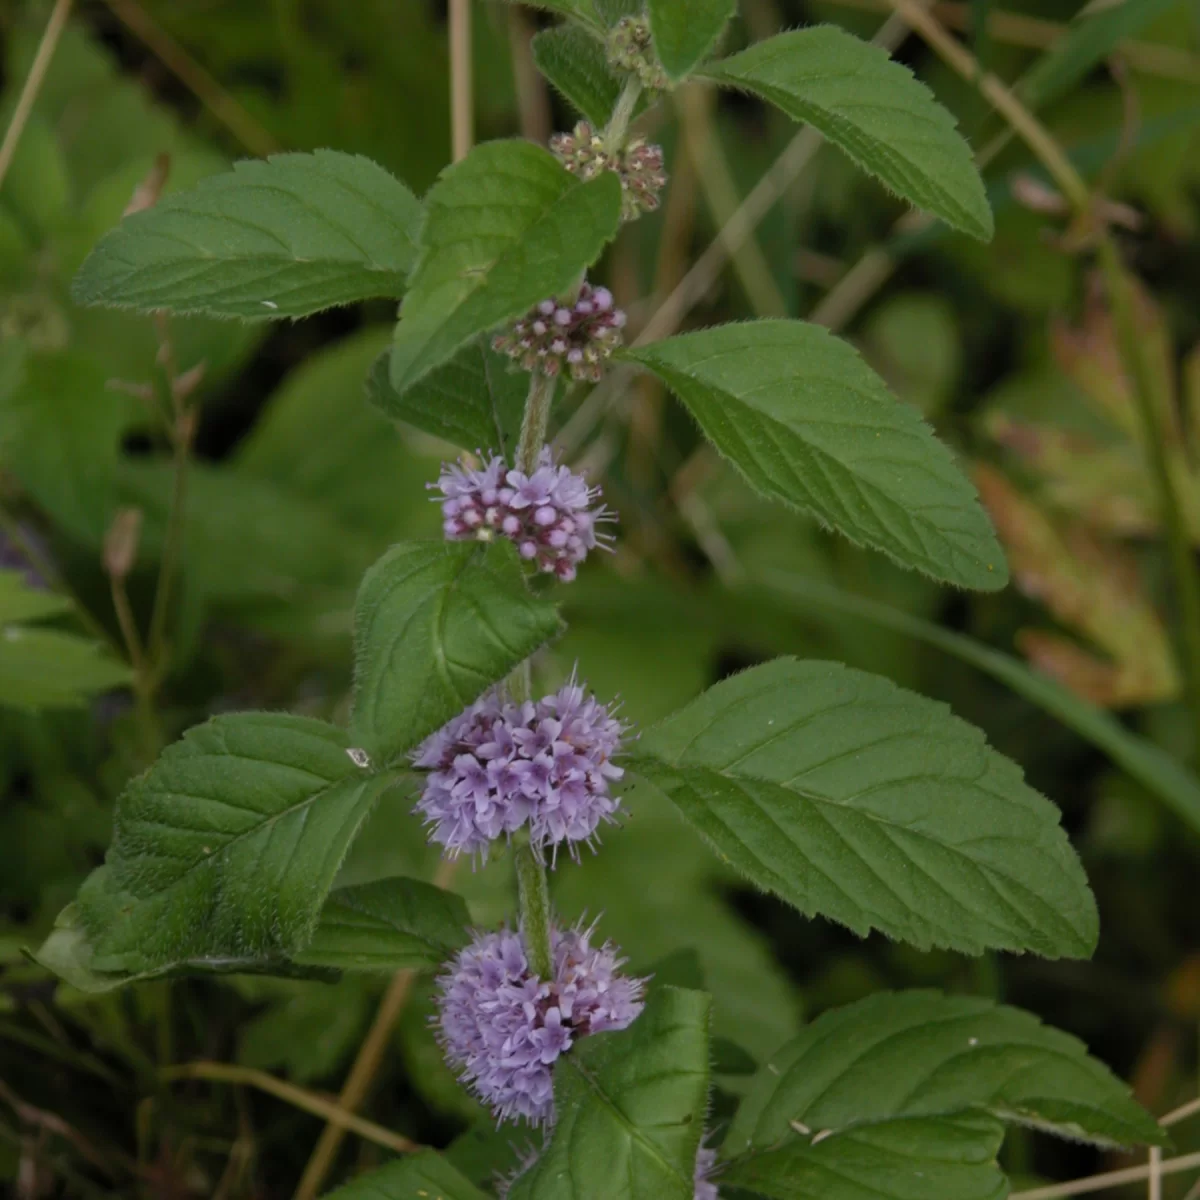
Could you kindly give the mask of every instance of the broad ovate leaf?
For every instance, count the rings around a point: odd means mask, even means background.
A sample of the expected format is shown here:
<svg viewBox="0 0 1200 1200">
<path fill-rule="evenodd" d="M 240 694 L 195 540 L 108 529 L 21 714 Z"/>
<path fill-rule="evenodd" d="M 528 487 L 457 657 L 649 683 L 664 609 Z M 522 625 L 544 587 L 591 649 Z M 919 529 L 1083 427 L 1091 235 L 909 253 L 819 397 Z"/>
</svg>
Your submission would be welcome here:
<svg viewBox="0 0 1200 1200">
<path fill-rule="evenodd" d="M 762 320 L 697 331 L 623 352 L 658 375 L 683 401 L 716 447 L 759 493 L 812 513 L 860 545 L 883 551 L 897 563 L 959 586 L 987 590 L 1002 588 L 1008 579 L 1004 555 L 973 486 L 917 411 L 897 401 L 853 347 L 816 325 L 790 320 Z"/>
<path fill-rule="evenodd" d="M 560 630 L 554 603 L 530 594 L 515 549 L 507 542 L 495 543 L 425 543 L 396 545 L 365 574 L 355 608 L 356 669 L 352 726 L 356 740 L 377 764 L 391 764 L 462 710 Z"/>
<path fill-rule="evenodd" d="M 432 1200 L 488 1200 L 488 1195 L 476 1187 L 442 1156 L 430 1151 L 424 1151 L 388 1164 L 381 1169 L 367 1173 L 343 1187 L 326 1195 L 325 1200 Z"/>
<path fill-rule="evenodd" d="M 805 914 L 829 916 L 862 936 L 874 929 L 922 948 L 939 946 L 975 954 L 989 948 L 1036 952 L 1048 957 L 1087 957 L 1097 942 L 1097 914 L 1085 875 L 1059 823 L 1059 810 L 1025 783 L 1018 766 L 989 747 L 980 730 L 953 716 L 944 705 L 899 688 L 880 677 L 832 663 L 780 659 L 729 678 L 645 733 L 632 756 L 631 768 L 663 790 L 725 860 L 761 888 L 775 893 Z"/>
<path fill-rule="evenodd" d="M 673 81 L 681 81 L 712 52 L 723 30 L 737 8 L 736 0 L 648 0 L 648 12 L 655 51 L 662 66 Z"/>
<path fill-rule="evenodd" d="M 516 446 L 529 386 L 529 374 L 512 369 L 512 362 L 479 339 L 469 343 L 450 360 L 404 391 L 396 391 L 390 380 L 390 349 L 379 356 L 370 369 L 366 385 L 367 399 L 380 413 L 471 451 L 496 451 L 508 458 Z"/>
<path fill-rule="evenodd" d="M 555 1067 L 556 1122 L 549 1142 L 535 1163 L 516 1180 L 507 1196 L 513 1200 L 693 1200 L 695 1161 L 703 1131 L 709 1080 L 709 997 L 700 992 L 661 986 L 653 990 L 643 1012 L 628 1029 L 581 1039 Z"/>
<path fill-rule="evenodd" d="M 1163 1142 L 1162 1131 L 1122 1084 L 1073 1037 L 1043 1025 L 1032 1014 L 978 997 L 944 995 L 930 990 L 875 994 L 859 1002 L 824 1014 L 762 1066 L 741 1106 L 722 1149 L 727 1157 L 771 1147 L 789 1137 L 798 1124 L 814 1130 L 839 1130 L 866 1123 L 977 1112 L 1111 1148 Z"/>
<path fill-rule="evenodd" d="M 401 393 L 453 356 L 465 343 L 506 321 L 515 319 L 541 300 L 569 289 L 615 234 L 620 220 L 621 192 L 618 177 L 610 171 L 587 183 L 576 179 L 549 151 L 525 141 L 504 140 L 481 144 L 459 162 L 446 169 L 426 197 L 417 264 L 413 270 L 392 349 L 391 381 Z"/>
<path fill-rule="evenodd" d="M 361 885 L 339 888 L 330 893 L 311 941 L 294 957 L 297 964 L 344 970 L 394 971 L 400 968 L 434 968 L 451 957 L 466 941 L 470 916 L 462 897 L 422 881 L 404 878 L 392 878 Z"/>
<path fill-rule="evenodd" d="M 793 118 L 811 125 L 896 194 L 974 237 L 987 241 L 993 234 L 993 219 L 971 150 L 956 128 L 954 118 L 907 68 L 891 60 L 885 51 L 829 24 L 776 35 L 704 70 L 703 75 L 717 82 L 749 91 L 773 103 Z"/>
<path fill-rule="evenodd" d="M 794 1136 L 782 1146 L 735 1162 L 717 1179 L 723 1188 L 744 1188 L 753 1195 L 779 1200 L 1003 1200 L 1009 1193 L 1008 1183 L 995 1162 L 1004 1134 L 1000 1122 L 976 1113 L 970 1116 L 911 1118 L 858 1127 L 824 1136 Z"/>
<path fill-rule="evenodd" d="M 76 277 L 72 292 L 80 303 L 247 319 L 295 317 L 373 297 L 400 296 L 415 256 L 414 235 L 421 205 L 406 187 L 368 158 L 327 150 L 238 162 L 232 171 L 206 179 L 191 190 L 166 197 L 153 207 L 127 217 L 95 247 Z"/>
<path fill-rule="evenodd" d="M 289 962 L 312 938 L 326 897 L 345 852 L 372 805 L 391 780 L 367 771 L 345 732 L 315 719 L 274 713 L 239 713 L 219 716 L 190 730 L 122 793 L 116 806 L 113 841 L 104 866 L 86 882 L 78 900 L 78 921 L 92 948 L 85 965 L 93 972 L 147 974 L 189 967 L 214 970 L 257 969 Z"/>
</svg>

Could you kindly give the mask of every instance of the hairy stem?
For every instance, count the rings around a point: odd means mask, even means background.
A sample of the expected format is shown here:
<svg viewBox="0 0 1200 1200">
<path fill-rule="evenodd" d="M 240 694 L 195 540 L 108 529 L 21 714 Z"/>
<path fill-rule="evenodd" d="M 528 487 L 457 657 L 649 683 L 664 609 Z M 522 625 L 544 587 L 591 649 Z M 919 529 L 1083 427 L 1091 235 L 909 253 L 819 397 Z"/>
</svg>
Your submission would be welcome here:
<svg viewBox="0 0 1200 1200">
<path fill-rule="evenodd" d="M 550 920 L 551 911 L 545 865 L 531 846 L 525 845 L 516 850 L 515 860 L 518 888 L 520 924 L 527 956 L 533 973 L 544 981 L 553 978 L 553 960 L 551 943 Z"/>
<path fill-rule="evenodd" d="M 545 443 L 555 388 L 556 380 L 535 372 L 531 375 L 530 384 L 523 417 L 516 462 L 517 469 L 528 474 L 535 470 L 541 450 Z"/>
<path fill-rule="evenodd" d="M 641 94 L 642 86 L 637 77 L 631 77 L 625 84 L 602 136 L 605 148 L 612 154 L 623 148 L 637 102 Z"/>
<path fill-rule="evenodd" d="M 1155 394 L 1154 374 L 1146 357 L 1146 345 L 1137 330 L 1132 289 L 1111 236 L 1105 233 L 1099 242 L 1099 261 L 1105 278 L 1124 365 L 1131 378 L 1150 467 L 1158 492 L 1158 500 L 1168 547 L 1178 604 L 1184 664 L 1193 719 L 1193 756 L 1200 759 L 1200 580 L 1167 454 L 1167 436 L 1161 420 L 1162 412 Z"/>
</svg>

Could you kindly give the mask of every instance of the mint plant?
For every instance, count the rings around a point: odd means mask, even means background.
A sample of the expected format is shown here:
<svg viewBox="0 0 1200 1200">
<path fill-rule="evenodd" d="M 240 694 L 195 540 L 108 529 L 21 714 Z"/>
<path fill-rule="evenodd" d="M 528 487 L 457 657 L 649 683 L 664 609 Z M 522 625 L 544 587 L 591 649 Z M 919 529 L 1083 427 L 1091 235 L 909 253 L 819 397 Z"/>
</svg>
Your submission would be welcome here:
<svg viewBox="0 0 1200 1200">
<path fill-rule="evenodd" d="M 1015 1009 L 925 991 L 883 994 L 825 1015 L 751 1071 L 732 1122 L 709 1122 L 710 1095 L 728 1049 L 712 1039 L 710 996 L 628 967 L 603 924 L 564 928 L 555 917 L 551 884 L 585 855 L 622 855 L 622 825 L 651 794 L 667 799 L 728 866 L 802 913 L 925 948 L 1083 958 L 1097 945 L 1097 907 L 1054 807 L 975 729 L 940 704 L 842 664 L 781 658 L 731 676 L 655 726 L 636 730 L 587 689 L 588 662 L 557 692 L 540 691 L 537 652 L 563 631 L 556 601 L 592 553 L 622 536 L 593 483 L 556 457 L 551 434 L 575 394 L 620 364 L 660 378 L 751 488 L 920 573 L 953 586 L 996 591 L 1008 580 L 1003 554 L 972 485 L 950 452 L 845 341 L 800 320 L 757 320 L 624 347 L 624 318 L 610 291 L 587 277 L 622 225 L 658 205 L 670 163 L 634 126 L 639 114 L 686 80 L 751 91 L 816 129 L 891 191 L 958 230 L 986 240 L 993 221 L 969 148 L 928 90 L 880 50 L 828 26 L 787 32 L 725 59 L 712 57 L 734 6 L 727 0 L 651 0 L 645 13 L 608 0 L 557 0 L 562 23 L 536 36 L 534 59 L 583 119 L 548 148 L 512 139 L 481 144 L 443 173 L 422 201 L 373 162 L 331 150 L 252 161 L 128 216 L 94 250 L 75 279 L 76 298 L 90 304 L 265 322 L 377 297 L 402 300 L 393 338 L 365 383 L 373 406 L 464 451 L 433 480 L 445 538 L 394 546 L 364 575 L 355 609 L 355 689 L 347 726 L 275 712 L 226 713 L 186 732 L 120 795 L 107 860 L 87 880 L 37 957 L 73 985 L 94 992 L 182 972 L 259 973 L 326 981 L 357 971 L 427 970 L 436 974 L 436 1028 L 449 1065 L 529 1153 L 489 1191 L 516 1200 L 706 1200 L 730 1194 L 797 1200 L 983 1200 L 1008 1194 L 995 1155 L 1012 1121 L 1101 1146 L 1163 1145 L 1166 1135 L 1083 1045 Z M 436 884 L 408 876 L 338 886 L 338 869 L 376 806 L 411 807 L 443 855 L 511 863 L 513 905 L 503 928 L 476 929 L 447 869 Z M 345 1186 L 341 1199 L 435 1195 L 462 1200 L 488 1195 L 448 1157 L 422 1150 Z M 53 610 L 24 590 L 7 599 L 24 620 Z"/>
</svg>

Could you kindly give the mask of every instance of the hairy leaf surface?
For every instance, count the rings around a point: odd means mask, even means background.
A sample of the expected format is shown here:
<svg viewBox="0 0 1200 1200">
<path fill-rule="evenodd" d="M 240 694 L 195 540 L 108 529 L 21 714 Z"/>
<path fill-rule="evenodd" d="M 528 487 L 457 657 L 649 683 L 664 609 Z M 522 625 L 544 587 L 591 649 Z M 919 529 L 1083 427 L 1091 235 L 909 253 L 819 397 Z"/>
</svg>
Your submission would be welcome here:
<svg viewBox="0 0 1200 1200">
<path fill-rule="evenodd" d="M 392 971 L 402 968 L 435 967 L 450 958 L 457 949 L 466 943 L 470 917 L 465 902 L 457 895 L 421 881 L 404 878 L 393 878 L 362 885 L 340 888 L 329 894 L 313 938 L 295 958 L 300 965 L 328 967 L 343 970 L 369 970 Z"/>
<path fill-rule="evenodd" d="M 1004 586 L 1008 576 L 1003 553 L 973 487 L 946 448 L 912 408 L 898 402 L 852 347 L 817 326 L 798 321 L 763 320 L 688 333 L 623 353 L 646 366 L 666 382 L 691 411 L 711 441 L 759 493 L 815 514 L 858 544 L 881 550 L 901 565 L 963 587 L 993 590 Z"/>
<path fill-rule="evenodd" d="M 463 709 L 560 630 L 555 605 L 530 594 L 514 548 L 507 542 L 495 543 L 424 543 L 396 545 L 365 574 L 355 611 L 356 669 L 352 728 L 359 743 L 379 765 L 392 763 Z"/>
<path fill-rule="evenodd" d="M 648 10 L 654 47 L 660 62 L 672 80 L 681 81 L 712 52 L 725 26 L 736 10 L 736 0 L 649 0 Z"/>
<path fill-rule="evenodd" d="M 556 1123 L 548 1147 L 508 1193 L 511 1200 L 692 1200 L 693 1174 L 706 1109 L 709 1074 L 708 1031 L 710 1000 L 704 993 L 666 987 L 654 989 L 641 1016 L 626 1030 L 583 1038 L 555 1066 Z"/>
<path fill-rule="evenodd" d="M 1161 1130 L 1118 1080 L 1074 1037 L 1042 1025 L 1034 1015 L 978 997 L 949 996 L 929 991 L 877 993 L 855 1004 L 826 1012 L 772 1058 L 758 1073 L 723 1146 L 726 1157 L 772 1146 L 791 1135 L 795 1121 L 816 1131 L 896 1119 L 981 1113 L 1109 1147 L 1162 1142 Z"/>
<path fill-rule="evenodd" d="M 891 60 L 885 51 L 832 26 L 826 25 L 778 34 L 704 70 L 703 75 L 717 82 L 748 90 L 777 105 L 795 120 L 807 122 L 898 195 L 977 238 L 989 240 L 994 232 L 992 215 L 970 149 L 957 130 L 952 116 L 907 68 Z"/>
<path fill-rule="evenodd" d="M 312 938 L 329 888 L 349 844 L 378 795 L 390 784 L 388 777 L 371 775 L 348 753 L 352 745 L 346 733 L 315 719 L 274 713 L 239 713 L 220 716 L 190 730 L 122 793 L 116 808 L 114 836 L 104 867 L 81 891 L 79 905 L 83 925 L 94 949 L 89 968 L 98 972 L 145 973 L 193 964 L 210 970 L 292 959 Z"/>
<path fill-rule="evenodd" d="M 73 291 L 78 302 L 150 311 L 158 309 L 248 319 L 295 317 L 373 297 L 400 296 L 415 256 L 414 234 L 422 209 L 408 188 L 371 160 L 327 149 L 237 163 L 231 172 L 207 178 L 192 190 L 163 198 L 155 207 L 129 216 L 100 241 L 76 276 Z"/>
<path fill-rule="evenodd" d="M 982 1114 L 956 1117 L 910 1118 L 857 1127 L 818 1139 L 796 1136 L 781 1147 L 737 1161 L 719 1177 L 722 1184 L 746 1188 L 755 1195 L 781 1200 L 1001 1200 L 1009 1194 L 1008 1183 L 995 1162 L 1003 1136 L 1003 1126 Z"/>
<path fill-rule="evenodd" d="M 1017 765 L 990 749 L 979 730 L 954 717 L 944 705 L 895 687 L 886 679 L 831 663 L 781 659 L 730 678 L 645 733 L 633 756 L 633 769 L 661 788 L 727 861 L 759 886 L 777 894 L 806 914 L 825 914 L 863 936 L 873 929 L 921 947 L 941 946 L 976 954 L 988 948 L 1032 951 L 1050 957 L 1089 955 L 1097 938 L 1096 909 L 1084 873 L 1059 823 L 1058 810 L 1025 783 Z"/>
<path fill-rule="evenodd" d="M 483 339 L 468 343 L 455 357 L 403 392 L 396 391 L 390 380 L 390 349 L 376 359 L 367 378 L 367 399 L 378 411 L 393 420 L 402 422 L 471 451 L 497 451 L 509 458 L 517 442 L 529 383 L 529 374 L 511 369 L 511 361 L 489 347 Z"/>
<path fill-rule="evenodd" d="M 599 130 L 606 124 L 620 95 L 621 83 L 609 66 L 602 45 L 577 25 L 563 24 L 538 33 L 532 40 L 533 57 L 538 69 L 563 96 Z"/>
<path fill-rule="evenodd" d="M 425 1151 L 388 1164 L 380 1169 L 369 1173 L 327 1195 L 325 1200 L 419 1200 L 426 1197 L 442 1200 L 487 1200 L 487 1196 L 464 1177 L 443 1157 L 431 1151 Z"/>
<path fill-rule="evenodd" d="M 467 157 L 445 170 L 426 198 L 417 259 L 394 338 L 391 360 L 391 381 L 401 393 L 453 356 L 466 342 L 504 322 L 518 317 L 542 299 L 565 291 L 597 257 L 618 228 L 621 201 L 619 179 L 610 171 L 589 182 L 579 182 L 545 149 L 524 141 L 504 140 L 478 145 Z"/>
</svg>

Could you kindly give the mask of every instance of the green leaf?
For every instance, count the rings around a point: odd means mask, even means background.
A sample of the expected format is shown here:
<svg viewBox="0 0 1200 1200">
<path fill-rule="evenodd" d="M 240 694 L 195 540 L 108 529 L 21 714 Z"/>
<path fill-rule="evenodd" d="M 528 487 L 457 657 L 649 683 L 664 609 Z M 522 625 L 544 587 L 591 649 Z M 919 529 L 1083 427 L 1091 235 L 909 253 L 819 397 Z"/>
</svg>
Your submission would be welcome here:
<svg viewBox="0 0 1200 1200">
<path fill-rule="evenodd" d="M 393 385 L 401 393 L 454 355 L 466 342 L 508 320 L 515 319 L 542 299 L 565 291 L 596 258 L 618 230 L 622 190 L 615 172 L 605 172 L 592 182 L 579 182 L 548 151 L 525 141 L 507 140 L 484 143 L 444 172 L 427 196 L 417 264 L 413 271 L 393 346 L 390 372 Z"/>
<path fill-rule="evenodd" d="M 367 378 L 367 399 L 378 411 L 393 420 L 400 421 L 469 450 L 495 450 L 507 456 L 517 444 L 530 376 L 510 369 L 510 361 L 479 339 L 468 344 L 449 362 L 433 371 L 401 394 L 392 386 L 390 375 L 390 349 L 376 359 Z"/>
<path fill-rule="evenodd" d="M 1043 107 L 1066 95 L 1097 64 L 1115 51 L 1122 40 L 1136 36 L 1144 26 L 1180 4 L 1180 0 L 1126 0 L 1122 3 L 1108 5 L 1073 22 L 1066 33 L 1039 59 L 1020 81 L 1016 92 L 1031 110 Z"/>
<path fill-rule="evenodd" d="M 193 190 L 164 198 L 151 209 L 127 217 L 97 245 L 74 279 L 73 296 L 81 303 L 151 311 L 157 309 L 247 319 L 295 317 L 368 298 L 400 295 L 415 257 L 414 232 L 421 206 L 409 190 L 369 159 L 321 149 L 311 154 L 285 154 L 236 164 L 232 172 L 208 178 Z"/>
<path fill-rule="evenodd" d="M 130 670 L 112 657 L 100 643 L 54 630 L 33 629 L 18 625 L 8 625 L 0 629 L 0 705 L 30 710 L 83 706 L 92 695 L 128 685 L 132 677 Z"/>
<path fill-rule="evenodd" d="M 559 631 L 555 605 L 530 594 L 514 547 L 506 543 L 402 544 L 392 548 L 364 577 L 355 608 L 356 675 L 351 723 L 355 738 L 378 763 L 391 764 L 458 713 Z"/>
<path fill-rule="evenodd" d="M 773 1146 L 790 1135 L 796 1122 L 814 1131 L 906 1118 L 967 1115 L 974 1112 L 1107 1147 L 1160 1144 L 1166 1140 L 1157 1123 L 1132 1099 L 1128 1090 L 1073 1037 L 1042 1025 L 1034 1015 L 978 997 L 948 996 L 930 990 L 875 994 L 855 1004 L 827 1012 L 769 1060 L 756 1077 L 723 1144 L 726 1157 Z"/>
<path fill-rule="evenodd" d="M 712 52 L 723 30 L 736 9 L 736 0 L 649 0 L 648 10 L 655 51 L 663 67 L 673 81 L 681 81 Z"/>
<path fill-rule="evenodd" d="M 535 1164 L 515 1181 L 508 1195 L 513 1200 L 693 1200 L 695 1160 L 703 1130 L 709 1079 L 708 1034 L 710 1000 L 704 993 L 664 987 L 652 991 L 642 1015 L 625 1031 L 593 1035 L 577 1043 L 557 1064 L 555 1075 L 556 1123 L 549 1143 Z"/>
<path fill-rule="evenodd" d="M 807 122 L 895 193 L 974 237 L 987 241 L 993 234 L 993 219 L 970 148 L 957 131 L 953 117 L 907 68 L 889 59 L 887 52 L 831 25 L 778 34 L 706 69 L 701 73 L 719 83 L 748 90 L 777 105 L 795 120 Z"/>
<path fill-rule="evenodd" d="M 347 734 L 318 720 L 282 714 L 241 713 L 220 716 L 190 730 L 122 793 L 117 803 L 113 841 L 104 868 L 86 883 L 79 897 L 80 916 L 94 950 L 89 967 L 96 972 L 157 973 L 184 967 L 231 970 L 289 960 L 311 940 L 327 893 L 347 848 L 376 798 L 392 781 L 386 776 L 373 776 L 356 763 Z"/>
<path fill-rule="evenodd" d="M 1035 672 L 1012 656 L 894 608 L 784 572 L 770 572 L 762 582 L 800 600 L 856 616 L 934 646 L 985 672 L 1052 716 L 1107 755 L 1110 760 L 1169 807 L 1195 830 L 1200 831 L 1200 779 L 1150 740 L 1129 731 L 1110 714 L 1082 700 L 1050 678 Z"/>
<path fill-rule="evenodd" d="M 394 878 L 333 891 L 326 902 L 313 938 L 294 958 L 299 965 L 327 967 L 343 970 L 369 970 L 392 971 L 402 968 L 422 968 L 440 965 L 466 942 L 470 915 L 462 897 L 429 884 L 407 878 Z"/>
<path fill-rule="evenodd" d="M 464 1178 L 446 1159 L 431 1151 L 425 1151 L 391 1163 L 362 1177 L 326 1196 L 324 1200 L 418 1200 L 426 1197 L 439 1200 L 488 1200 L 487 1195 Z"/>
<path fill-rule="evenodd" d="M 22 621 L 29 621 L 62 614 L 71 610 L 71 602 L 64 597 L 40 588 L 30 586 L 23 571 L 14 569 L 0 569 L 0 626 Z"/>
<path fill-rule="evenodd" d="M 971 483 L 959 470 L 951 454 L 912 408 L 897 402 L 852 347 L 817 326 L 797 321 L 761 320 L 698 331 L 622 353 L 654 371 L 684 402 L 715 446 L 759 493 L 815 514 L 858 544 L 881 550 L 901 565 L 960 586 L 994 591 L 1008 581 L 1004 556 Z"/>
<path fill-rule="evenodd" d="M 730 1184 L 776 1200 L 1001 1200 L 1009 1194 L 1008 1183 L 996 1165 L 996 1155 L 1003 1137 L 1003 1126 L 988 1117 L 976 1115 L 898 1120 L 854 1128 L 812 1142 L 795 1137 L 784 1146 L 734 1163 L 718 1178 L 723 1187 Z"/>
<path fill-rule="evenodd" d="M 604 50 L 600 43 L 577 25 L 562 24 L 540 32 L 531 41 L 536 67 L 572 105 L 598 129 L 607 123 L 619 97 L 622 85 L 609 66 Z"/>
<path fill-rule="evenodd" d="M 71 602 L 51 592 L 30 587 L 21 571 L 0 569 L 0 706 L 32 710 L 83 705 L 92 694 L 129 684 L 132 674 L 125 665 L 113 659 L 99 643 L 56 630 L 32 629 L 17 623 L 34 621 L 71 612 Z"/>
<path fill-rule="evenodd" d="M 922 948 L 939 946 L 974 954 L 989 948 L 1033 951 L 1048 957 L 1089 955 L 1097 942 L 1097 912 L 1084 873 L 1060 825 L 1058 809 L 1024 783 L 1019 767 L 990 748 L 980 731 L 953 716 L 945 706 L 896 687 L 885 679 L 830 663 L 780 659 L 724 681 L 644 735 L 632 758 L 631 767 L 662 789 L 725 859 L 757 885 L 782 897 L 805 914 L 823 913 L 861 935 L 874 929 Z"/>
</svg>

